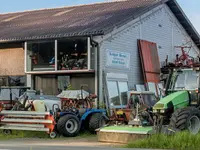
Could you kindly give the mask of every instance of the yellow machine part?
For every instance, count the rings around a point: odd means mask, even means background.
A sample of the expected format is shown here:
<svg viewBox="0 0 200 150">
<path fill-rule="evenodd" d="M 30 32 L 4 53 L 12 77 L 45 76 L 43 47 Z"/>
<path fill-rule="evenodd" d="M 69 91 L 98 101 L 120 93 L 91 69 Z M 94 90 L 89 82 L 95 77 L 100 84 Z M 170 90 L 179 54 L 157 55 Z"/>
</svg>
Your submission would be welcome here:
<svg viewBox="0 0 200 150">
<path fill-rule="evenodd" d="M 121 110 L 119 110 L 115 113 L 117 113 L 117 115 L 123 115 L 125 113 Z"/>
<path fill-rule="evenodd" d="M 45 104 L 43 100 L 34 100 L 33 103 L 34 108 L 36 112 L 45 112 Z M 31 104 L 31 100 L 29 100 L 26 102 L 26 107 L 30 102 Z M 32 111 L 30 108 L 29 111 Z"/>
<path fill-rule="evenodd" d="M 35 100 L 37 101 L 33 101 L 34 108 L 36 112 L 45 112 L 45 106 L 44 101 L 40 100 Z"/>
</svg>

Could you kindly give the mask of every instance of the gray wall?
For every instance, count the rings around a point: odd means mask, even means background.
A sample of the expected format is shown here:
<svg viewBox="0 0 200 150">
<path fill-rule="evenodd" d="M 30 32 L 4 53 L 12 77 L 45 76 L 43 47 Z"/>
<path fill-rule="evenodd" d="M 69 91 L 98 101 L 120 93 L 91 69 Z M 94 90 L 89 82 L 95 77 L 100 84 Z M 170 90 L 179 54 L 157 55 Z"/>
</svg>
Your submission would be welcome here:
<svg viewBox="0 0 200 150">
<path fill-rule="evenodd" d="M 160 58 L 160 62 L 162 62 L 166 59 L 166 55 L 169 55 L 170 60 L 173 61 L 175 58 L 175 54 L 180 53 L 180 50 L 175 50 L 174 46 L 179 46 L 188 42 L 192 44 L 193 47 L 190 52 L 190 55 L 195 56 L 199 54 L 199 49 L 195 45 L 184 29 L 178 21 L 174 15 L 165 4 L 164 4 L 152 10 L 138 18 L 127 24 L 115 30 L 110 34 L 103 37 L 96 37 L 95 40 L 100 42 L 100 50 L 101 56 L 100 54 L 101 59 L 100 66 L 101 73 L 100 90 L 101 90 L 103 85 L 102 81 L 102 72 L 104 71 L 108 72 L 121 73 L 125 73 L 128 75 L 129 83 L 129 87 L 132 88 L 134 84 L 138 84 L 143 83 L 141 68 L 138 49 L 137 44 L 137 40 L 140 39 L 146 40 L 157 43 L 159 56 Z M 130 69 L 120 68 L 114 68 L 106 66 L 106 50 L 112 50 L 116 51 L 127 52 L 131 54 L 130 65 Z M 103 95 L 100 95 L 101 99 Z M 102 94 L 103 91 L 99 92 Z"/>
</svg>

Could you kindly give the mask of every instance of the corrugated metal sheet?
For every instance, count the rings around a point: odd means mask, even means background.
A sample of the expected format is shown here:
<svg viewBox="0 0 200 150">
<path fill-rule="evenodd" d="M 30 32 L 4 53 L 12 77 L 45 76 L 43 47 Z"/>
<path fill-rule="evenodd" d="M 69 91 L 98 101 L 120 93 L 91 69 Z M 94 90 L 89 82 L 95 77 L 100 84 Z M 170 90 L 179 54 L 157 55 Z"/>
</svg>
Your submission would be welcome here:
<svg viewBox="0 0 200 150">
<path fill-rule="evenodd" d="M 127 1 L 120 1 L 100 3 L 87 5 L 75 6 L 67 7 L 52 9 L 46 9 L 42 10 L 30 11 L 15 13 L 4 14 L 0 14 L 0 42 L 13 41 L 19 41 L 32 40 L 52 38 L 56 38 L 74 36 L 98 35 L 107 33 L 120 26 L 137 17 L 150 9 L 155 7 L 161 4 L 161 1 L 155 0 L 129 0 Z"/>
<path fill-rule="evenodd" d="M 92 73 L 91 75 L 88 74 L 84 74 L 84 76 L 79 75 L 81 76 L 76 75 L 78 76 L 71 76 L 70 82 L 73 88 L 76 89 L 80 89 L 81 85 L 88 85 L 89 89 L 86 88 L 85 90 L 91 93 L 95 93 L 95 78 Z"/>
<path fill-rule="evenodd" d="M 56 76 L 35 76 L 35 89 L 39 91 L 42 90 L 45 95 L 57 95 L 58 93 L 58 89 L 57 80 Z"/>
<path fill-rule="evenodd" d="M 5 14 L 0 14 L 0 42 L 17 41 L 35 40 L 42 39 L 55 38 L 59 38 L 77 36 L 102 35 L 107 33 L 131 20 L 136 18 L 155 7 L 163 3 L 166 3 L 172 11 L 191 37 L 194 41 L 197 46 L 200 47 L 200 39 L 199 35 L 176 1 L 174 0 L 128 0 L 126 1 L 116 1 L 93 4 L 50 9 L 39 10 L 22 12 Z"/>
<path fill-rule="evenodd" d="M 148 82 L 159 83 L 160 81 L 160 63 L 158 54 L 157 47 L 156 43 L 151 42 L 143 40 L 140 40 L 138 41 L 139 45 L 141 60 L 143 68 L 144 74 L 144 78 L 146 83 Z"/>
</svg>

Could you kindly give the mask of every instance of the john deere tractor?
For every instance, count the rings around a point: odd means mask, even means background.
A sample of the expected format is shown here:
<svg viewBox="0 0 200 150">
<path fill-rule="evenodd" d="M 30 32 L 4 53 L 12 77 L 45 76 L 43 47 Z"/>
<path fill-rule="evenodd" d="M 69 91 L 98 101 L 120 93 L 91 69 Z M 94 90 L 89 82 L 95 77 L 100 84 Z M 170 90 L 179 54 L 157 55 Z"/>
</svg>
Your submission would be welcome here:
<svg viewBox="0 0 200 150">
<path fill-rule="evenodd" d="M 165 96 L 153 106 L 154 122 L 157 131 L 161 132 L 162 131 L 167 131 L 163 129 L 173 129 L 173 131 L 179 130 L 177 131 L 187 130 L 192 133 L 195 134 L 199 133 L 200 127 L 200 109 L 199 111 L 200 103 L 200 79 L 199 81 L 200 74 L 199 67 L 186 68 L 182 67 L 174 67 L 170 68 L 170 67 L 166 69 L 165 67 L 165 72 L 167 76 L 166 81 L 165 88 L 164 90 Z"/>
</svg>

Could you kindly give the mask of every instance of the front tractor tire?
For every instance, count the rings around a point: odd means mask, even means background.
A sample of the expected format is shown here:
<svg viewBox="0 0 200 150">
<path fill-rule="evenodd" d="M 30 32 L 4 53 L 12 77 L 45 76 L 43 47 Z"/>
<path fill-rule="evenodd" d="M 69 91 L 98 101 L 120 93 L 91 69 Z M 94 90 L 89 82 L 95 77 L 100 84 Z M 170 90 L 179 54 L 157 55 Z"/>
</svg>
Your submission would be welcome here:
<svg viewBox="0 0 200 150">
<path fill-rule="evenodd" d="M 200 129 L 200 110 L 194 107 L 189 107 L 185 108 L 179 109 L 173 113 L 171 118 L 170 121 L 169 127 L 177 129 L 181 131 L 186 130 L 188 130 L 190 133 L 195 134 L 199 133 Z"/>
<path fill-rule="evenodd" d="M 96 113 L 92 114 L 91 118 L 89 120 L 89 129 L 91 132 L 95 132 L 95 130 L 100 128 L 104 126 L 106 124 L 106 120 L 103 115 L 102 113 Z"/>
<path fill-rule="evenodd" d="M 80 122 L 77 116 L 69 114 L 68 114 L 64 116 L 63 116 L 58 120 L 57 127 L 58 132 L 62 135 L 66 137 L 74 137 L 78 135 L 81 127 Z"/>
</svg>

